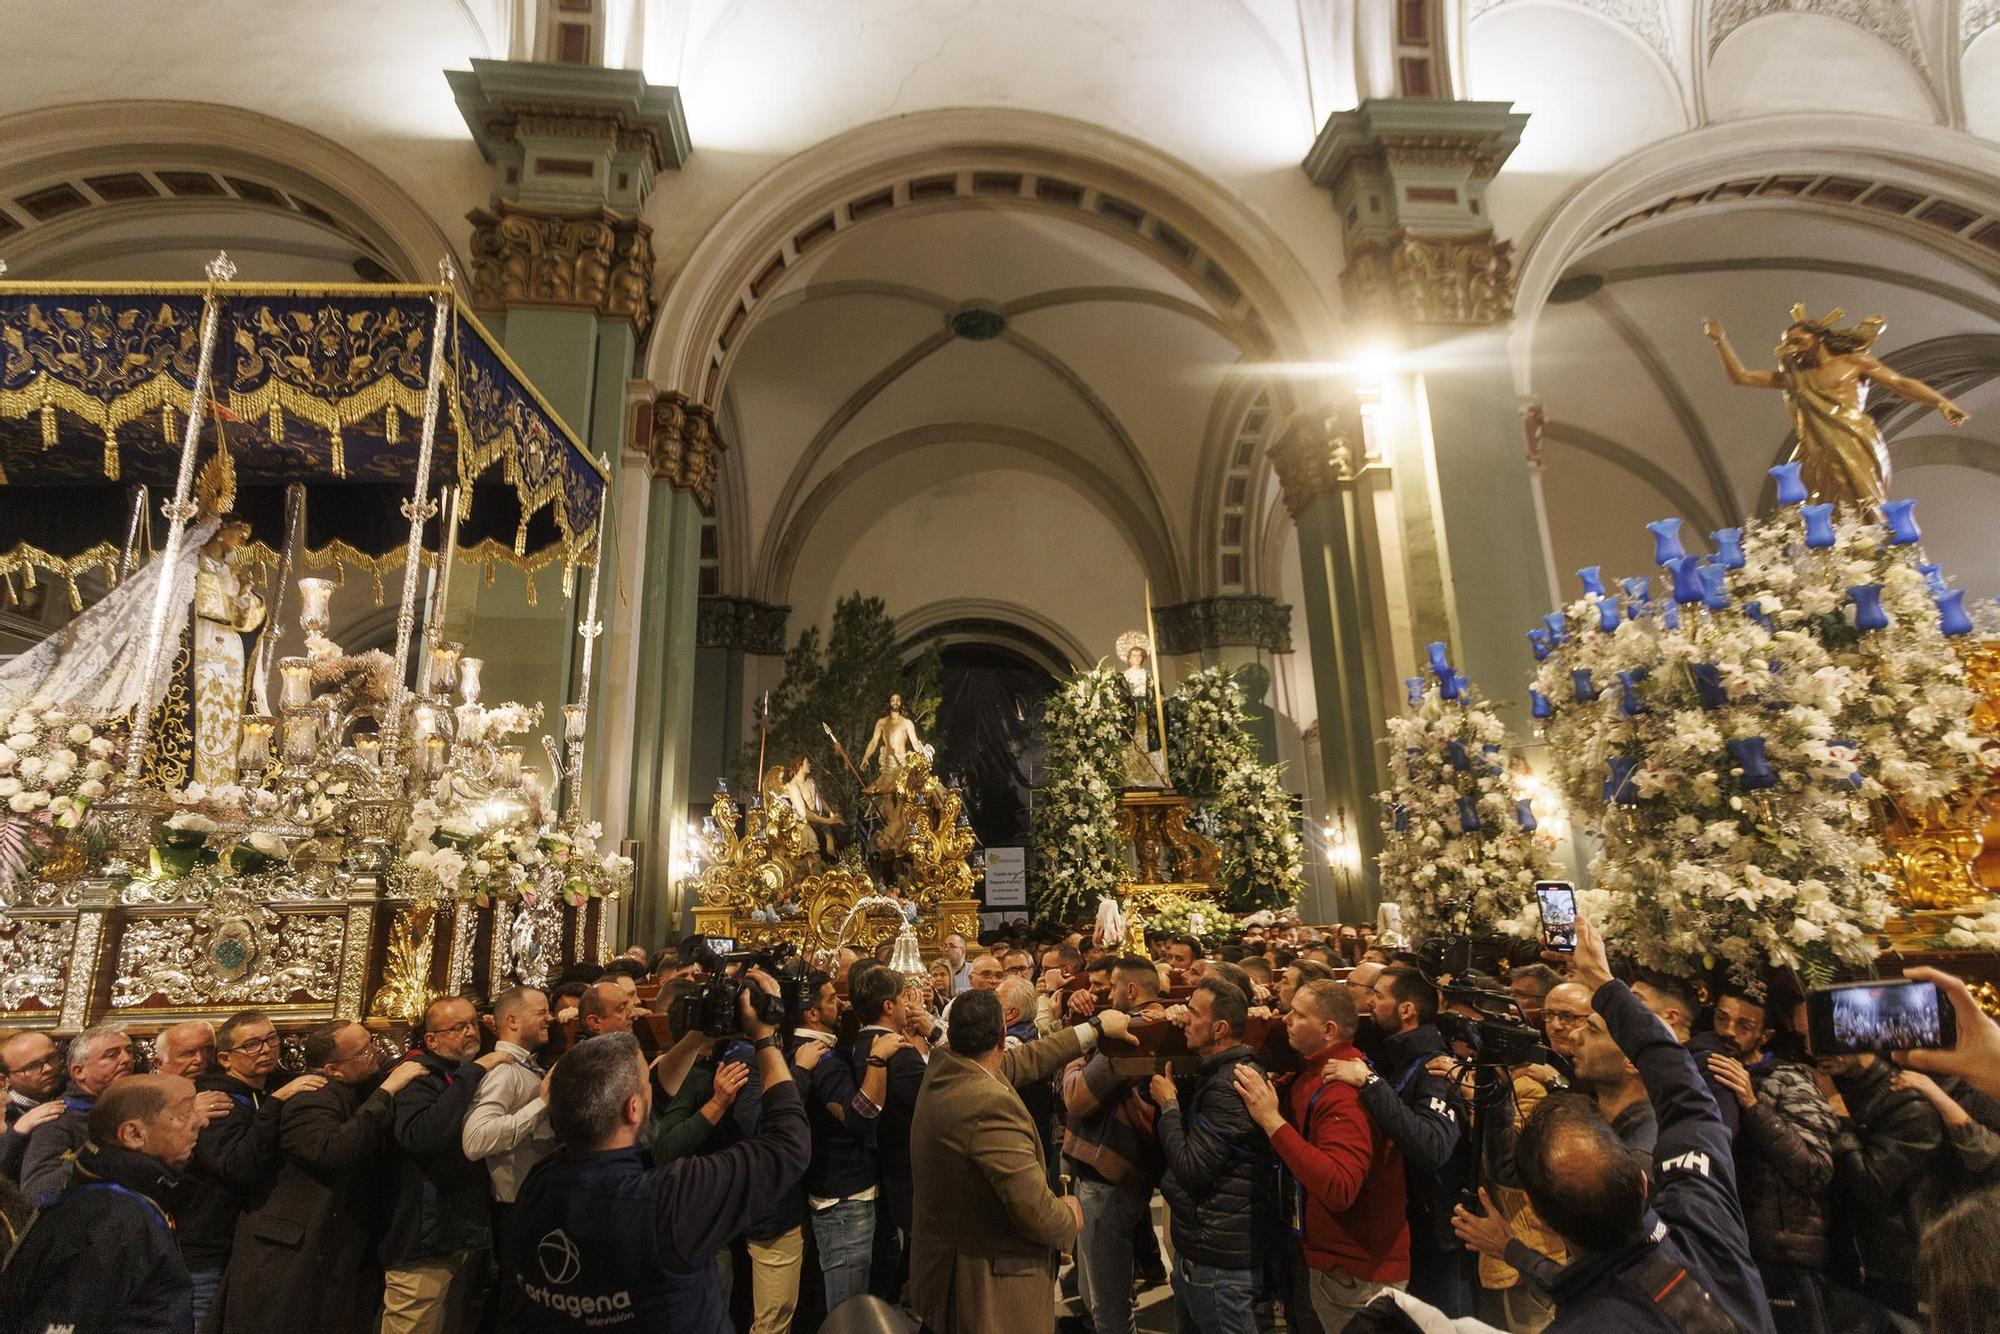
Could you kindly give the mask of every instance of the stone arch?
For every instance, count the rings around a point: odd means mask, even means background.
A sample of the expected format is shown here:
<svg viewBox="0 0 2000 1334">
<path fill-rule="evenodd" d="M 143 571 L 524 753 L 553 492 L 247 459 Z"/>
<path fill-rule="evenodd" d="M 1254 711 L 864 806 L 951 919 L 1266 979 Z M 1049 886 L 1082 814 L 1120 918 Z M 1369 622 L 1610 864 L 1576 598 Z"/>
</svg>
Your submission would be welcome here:
<svg viewBox="0 0 2000 1334">
<path fill-rule="evenodd" d="M 1805 189 L 1821 188 L 1801 201 L 1813 207 L 1843 208 L 1873 198 L 1886 187 L 1913 195 L 1906 209 L 1858 208 L 1884 226 L 1906 217 L 1910 236 L 1946 249 L 1957 261 L 2000 273 L 2000 250 L 1987 240 L 1989 219 L 2000 223 L 2000 145 L 1942 128 L 1861 115 L 1799 114 L 1761 118 L 1754 136 L 1738 125 L 1711 125 L 1643 148 L 1583 184 L 1541 221 L 1525 243 L 1509 350 L 1517 389 L 1524 396 L 1534 393 L 1531 357 L 1537 321 L 1559 277 L 1607 235 L 1700 204 L 1727 206 L 1745 198 L 1794 199 Z M 1922 214 L 1946 219 L 1968 210 L 1956 229 L 1928 224 Z M 1836 179 L 1862 187 L 1850 196 L 1847 185 L 1826 189 Z"/>
<path fill-rule="evenodd" d="M 1331 317 L 1301 263 L 1267 225 L 1218 183 L 1149 144 L 1084 122 L 1040 112 L 955 108 L 877 121 L 823 141 L 781 165 L 738 198 L 710 229 L 665 292 L 647 359 L 648 377 L 661 388 L 712 404 L 726 380 L 730 359 L 790 263 L 849 228 L 900 209 L 961 204 L 1043 210 L 1118 237 L 1182 275 L 1215 302 L 1265 355 L 1282 360 L 1309 360 L 1330 331 Z"/>
<path fill-rule="evenodd" d="M 897 618 L 894 631 L 907 656 L 913 656 L 932 640 L 942 640 L 947 646 L 958 643 L 990 644 L 1017 652 L 1059 681 L 1071 672 L 1094 663 L 1097 659 L 1063 627 L 1021 604 L 980 598 L 958 598 L 927 603 Z"/>
<path fill-rule="evenodd" d="M 438 260 L 454 253 L 449 240 L 425 209 L 387 175 L 348 148 L 295 124 L 239 108 L 207 103 L 133 100 L 45 107 L 0 119 L 0 142 L 8 146 L 0 171 L 0 217 L 0 243 L 14 263 L 16 277 L 31 276 L 37 260 L 76 246 L 107 220 L 129 221 L 137 212 L 194 205 L 278 219 L 340 239 L 380 266 L 386 280 L 431 281 Z"/>
</svg>

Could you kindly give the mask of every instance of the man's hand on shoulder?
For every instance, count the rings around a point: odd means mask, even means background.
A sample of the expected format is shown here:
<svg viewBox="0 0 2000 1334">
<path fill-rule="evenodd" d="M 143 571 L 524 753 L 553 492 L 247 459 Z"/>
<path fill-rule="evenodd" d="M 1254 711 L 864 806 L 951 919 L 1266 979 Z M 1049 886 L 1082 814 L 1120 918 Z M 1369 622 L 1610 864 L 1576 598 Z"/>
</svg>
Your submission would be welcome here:
<svg viewBox="0 0 2000 1334">
<path fill-rule="evenodd" d="M 1326 1062 L 1322 1077 L 1324 1082 L 1342 1084 L 1358 1089 L 1365 1084 L 1371 1072 L 1365 1062 L 1354 1060 L 1334 1060 Z"/>
<path fill-rule="evenodd" d="M 316 1091 L 325 1086 L 327 1081 L 325 1075 L 307 1074 L 293 1079 L 272 1093 L 272 1098 L 282 1104 L 297 1095 Z"/>
<path fill-rule="evenodd" d="M 497 1049 L 478 1057 L 472 1063 L 478 1065 L 485 1071 L 490 1072 L 502 1065 L 508 1064 L 512 1058 L 507 1054 Z"/>
<path fill-rule="evenodd" d="M 32 1133 L 34 1129 L 59 1117 L 65 1111 L 65 1105 L 59 1096 L 42 1103 L 23 1113 L 15 1122 L 11 1129 L 16 1135 L 26 1136 Z"/>
<path fill-rule="evenodd" d="M 1125 1012 L 1114 1010 L 1106 1010 L 1095 1016 L 1101 1026 L 1101 1036 L 1117 1040 L 1130 1040 L 1130 1018 Z"/>
<path fill-rule="evenodd" d="M 404 1060 L 394 1066 L 383 1080 L 379 1088 L 393 1096 L 425 1073 L 425 1067 L 419 1062 L 412 1060 Z"/>
</svg>

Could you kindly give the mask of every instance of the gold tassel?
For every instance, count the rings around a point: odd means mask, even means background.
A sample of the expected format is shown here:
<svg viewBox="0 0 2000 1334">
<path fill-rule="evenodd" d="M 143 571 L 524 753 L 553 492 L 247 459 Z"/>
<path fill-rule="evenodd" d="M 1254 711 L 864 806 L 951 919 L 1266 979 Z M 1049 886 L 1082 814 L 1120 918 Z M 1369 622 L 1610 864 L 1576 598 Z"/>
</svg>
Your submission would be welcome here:
<svg viewBox="0 0 2000 1334">
<path fill-rule="evenodd" d="M 516 536 L 514 542 L 514 555 L 519 556 L 525 556 L 526 540 L 528 524 L 527 516 L 523 515 L 518 524 Z"/>
<path fill-rule="evenodd" d="M 382 606 L 385 600 L 385 592 L 383 578 L 383 568 L 379 562 L 371 565 L 373 598 L 376 606 Z"/>
<path fill-rule="evenodd" d="M 524 571 L 523 575 L 526 588 L 526 597 L 527 605 L 532 608 L 538 605 L 537 598 L 536 577 L 532 574 Z"/>
<path fill-rule="evenodd" d="M 163 441 L 167 446 L 171 447 L 175 444 L 174 417 L 172 405 L 162 400 L 160 407 L 160 416 Z"/>
<path fill-rule="evenodd" d="M 399 430 L 399 415 L 394 405 L 390 404 L 386 406 L 385 417 L 385 440 L 392 447 L 398 444 Z"/>
<path fill-rule="evenodd" d="M 52 403 L 45 397 L 40 410 L 40 418 L 42 430 L 42 443 L 45 451 L 53 449 L 57 443 L 57 422 L 56 413 Z"/>
<path fill-rule="evenodd" d="M 75 575 L 71 574 L 67 578 L 70 608 L 73 614 L 83 611 L 83 604 Z"/>
<path fill-rule="evenodd" d="M 487 587 L 492 587 L 495 579 L 495 564 L 491 559 L 484 561 L 484 582 Z"/>
<path fill-rule="evenodd" d="M 576 567 L 573 563 L 566 560 L 563 567 L 562 590 L 565 598 L 572 598 L 575 592 L 574 581 Z"/>
<path fill-rule="evenodd" d="M 283 412 L 281 404 L 274 400 L 270 408 L 268 418 L 268 429 L 271 442 L 275 445 L 282 445 L 284 438 L 284 423 Z"/>
<path fill-rule="evenodd" d="M 343 434 L 339 426 L 335 425 L 331 433 L 332 465 L 337 477 L 345 479 L 347 473 Z"/>
<path fill-rule="evenodd" d="M 120 461 L 115 427 L 107 424 L 104 431 L 102 468 L 106 478 L 111 481 L 118 481 L 120 477 Z"/>
</svg>

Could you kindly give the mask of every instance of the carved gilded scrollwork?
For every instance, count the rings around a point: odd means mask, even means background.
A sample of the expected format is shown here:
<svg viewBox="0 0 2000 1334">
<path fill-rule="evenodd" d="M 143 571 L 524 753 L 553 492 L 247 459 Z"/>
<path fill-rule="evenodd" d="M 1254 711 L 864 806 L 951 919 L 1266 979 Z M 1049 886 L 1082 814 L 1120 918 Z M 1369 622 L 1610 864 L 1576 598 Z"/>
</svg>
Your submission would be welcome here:
<svg viewBox="0 0 2000 1334">
<path fill-rule="evenodd" d="M 1335 493 L 1354 482 L 1360 451 L 1353 446 L 1358 437 L 1358 424 L 1351 426 L 1341 418 L 1302 416 L 1292 421 L 1268 451 L 1279 478 L 1282 498 L 1294 519 L 1319 496 Z"/>
<path fill-rule="evenodd" d="M 659 395 L 646 419 L 645 437 L 636 443 L 648 456 L 652 476 L 694 496 L 704 515 L 713 513 L 717 472 L 726 446 L 717 430 L 712 409 L 674 390 Z"/>
<path fill-rule="evenodd" d="M 61 1008 L 77 922 L 73 919 L 38 920 L 26 919 L 0 919 L 0 1011 L 17 1011 L 29 1006 L 53 1011 Z"/>
<path fill-rule="evenodd" d="M 557 210 L 500 200 L 495 214 L 477 209 L 467 216 L 473 227 L 471 266 L 474 308 L 501 311 L 517 305 L 581 307 L 604 317 L 626 317 L 643 336 L 655 313 L 651 291 L 654 262 L 650 225 L 640 218 L 605 209 Z"/>
<path fill-rule="evenodd" d="M 222 1004 L 283 1004 L 301 1000 L 333 1002 L 337 988 L 345 919 L 341 914 L 272 911 L 237 888 L 219 892 L 202 912 L 129 921 L 121 932 L 111 998 L 112 1008 Z"/>
<path fill-rule="evenodd" d="M 1496 238 L 1491 232 L 1446 237 L 1422 236 L 1403 230 L 1390 243 L 1359 246 L 1351 254 L 1341 276 L 1343 291 L 1352 309 L 1417 324 L 1484 325 L 1503 323 L 1513 317 L 1512 242 Z"/>
<path fill-rule="evenodd" d="M 370 1017 L 414 1023 L 431 997 L 431 969 L 439 904 L 433 900 L 419 900 L 401 909 L 392 925 L 385 956 L 382 985 L 378 988 L 369 1008 Z"/>
<path fill-rule="evenodd" d="M 901 852 L 909 864 L 908 894 L 921 910 L 934 911 L 945 901 L 970 898 L 976 878 L 967 860 L 977 841 L 969 823 L 961 823 L 962 801 L 960 794 L 936 778 L 925 756 L 917 752 L 906 761 L 896 781 L 904 830 Z"/>
</svg>

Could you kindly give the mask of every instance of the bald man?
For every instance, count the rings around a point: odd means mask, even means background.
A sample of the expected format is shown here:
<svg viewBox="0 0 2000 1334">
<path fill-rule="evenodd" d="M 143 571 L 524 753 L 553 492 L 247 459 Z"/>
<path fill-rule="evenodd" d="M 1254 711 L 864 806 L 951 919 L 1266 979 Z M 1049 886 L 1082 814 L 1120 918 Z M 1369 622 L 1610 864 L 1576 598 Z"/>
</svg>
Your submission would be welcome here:
<svg viewBox="0 0 2000 1334">
<path fill-rule="evenodd" d="M 111 1081 L 89 1108 L 87 1134 L 68 1185 L 43 1209 L 0 1276 L 0 1308 L 12 1330 L 70 1330 L 75 1334 L 142 1334 L 193 1329 L 190 1280 L 164 1202 L 193 1151 L 201 1122 L 193 1082 L 178 1075 L 125 1075 Z"/>
</svg>

